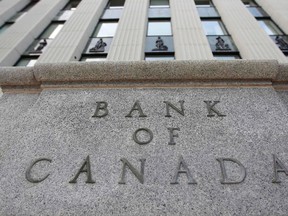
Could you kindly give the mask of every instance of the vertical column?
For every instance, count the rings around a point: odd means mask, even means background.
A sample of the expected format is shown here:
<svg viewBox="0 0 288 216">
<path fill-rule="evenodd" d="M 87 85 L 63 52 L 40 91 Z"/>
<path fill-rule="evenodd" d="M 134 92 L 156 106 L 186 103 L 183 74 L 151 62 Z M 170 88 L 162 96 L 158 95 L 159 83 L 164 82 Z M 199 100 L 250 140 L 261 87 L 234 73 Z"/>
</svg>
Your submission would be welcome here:
<svg viewBox="0 0 288 216">
<path fill-rule="evenodd" d="M 5 22 L 17 12 L 26 6 L 30 1 L 31 0 L 4 0 L 0 1 L 0 26 L 4 24 L 4 22 Z"/>
<path fill-rule="evenodd" d="M 213 59 L 212 51 L 209 44 L 202 27 L 201 21 L 199 16 L 195 5 L 194 0 L 170 0 L 171 12 L 171 17 L 173 34 L 174 42 L 175 54 L 176 60 L 196 60 Z"/>
<path fill-rule="evenodd" d="M 284 55 L 259 25 L 256 19 L 252 16 L 243 3 L 239 0 L 213 0 L 214 4 L 218 10 L 222 19 L 238 48 L 243 59 L 275 59 L 282 63 L 287 61 Z"/>
<path fill-rule="evenodd" d="M 276 0 L 278 1 L 272 0 L 256 0 L 256 1 L 260 7 L 261 6 L 270 16 L 279 26 L 287 35 L 288 33 L 288 1 L 286 0 Z"/>
<path fill-rule="evenodd" d="M 21 19 L 14 24 L 4 32 L 2 34 L 0 38 L 0 66 L 11 66 L 18 60 L 21 55 L 38 36 L 47 26 L 60 10 L 64 7 L 68 0 L 41 0 Z"/>
<path fill-rule="evenodd" d="M 66 23 L 55 39 L 47 47 L 44 53 L 41 55 L 36 64 L 43 63 L 51 63 L 75 61 L 79 60 L 88 40 L 96 26 L 102 14 L 104 9 L 108 2 L 108 0 L 82 0 L 78 6 L 76 10 L 70 18 Z"/>
<path fill-rule="evenodd" d="M 136 61 L 143 60 L 144 56 L 144 50 L 146 35 L 149 0 L 143 0 L 139 1 L 131 0 L 126 0 L 124 7 L 122 16 L 120 19 L 115 37 L 114 37 L 108 54 L 107 59 L 111 61 Z"/>
</svg>

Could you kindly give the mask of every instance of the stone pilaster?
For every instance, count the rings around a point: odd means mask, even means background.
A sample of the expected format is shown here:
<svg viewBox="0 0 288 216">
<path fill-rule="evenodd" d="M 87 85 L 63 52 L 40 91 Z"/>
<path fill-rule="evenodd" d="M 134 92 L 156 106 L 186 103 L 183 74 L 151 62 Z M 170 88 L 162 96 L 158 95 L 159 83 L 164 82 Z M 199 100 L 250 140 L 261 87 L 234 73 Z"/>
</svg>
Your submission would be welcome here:
<svg viewBox="0 0 288 216">
<path fill-rule="evenodd" d="M 30 0 L 3 0 L 1 1 L 0 2 L 0 26 L 4 24 L 4 23 L 14 15 L 28 4 L 29 4 Z"/>
<path fill-rule="evenodd" d="M 281 62 L 288 62 L 285 56 L 269 37 L 263 29 L 262 30 L 257 21 L 247 9 L 241 0 L 213 0 L 214 3 L 221 16 L 222 20 L 228 31 L 232 37 L 238 48 L 243 59 L 275 59 Z"/>
<path fill-rule="evenodd" d="M 61 31 L 57 36 L 46 49 L 44 53 L 40 57 L 37 62 L 37 64 L 42 63 L 50 63 L 75 61 L 79 60 L 88 40 L 96 26 L 102 14 L 104 9 L 108 2 L 108 0 L 82 0 L 78 6 L 76 10 L 70 18 L 65 24 Z"/>
<path fill-rule="evenodd" d="M 213 59 L 212 50 L 211 52 L 210 46 L 203 30 L 200 18 L 197 11 L 194 1 L 188 0 L 170 0 L 172 29 L 173 30 L 174 44 L 175 54 L 176 60 L 196 60 Z"/>
<path fill-rule="evenodd" d="M 149 0 L 143 0 L 139 1 L 131 0 L 126 0 L 124 7 L 122 16 L 119 21 L 117 31 L 111 45 L 108 55 L 107 59 L 111 61 L 136 61 L 143 60 L 144 56 L 144 50 L 146 38 L 147 23 Z"/>
<path fill-rule="evenodd" d="M 41 0 L 21 19 L 14 24 L 1 35 L 0 40 L 0 66 L 12 66 L 19 58 L 23 53 L 30 45 L 43 31 L 60 10 L 64 7 L 68 0 Z"/>
<path fill-rule="evenodd" d="M 270 0 L 256 0 L 256 1 L 260 7 L 261 6 L 271 17 L 286 34 L 288 34 L 288 1 L 286 0 L 276 0 L 278 1 Z"/>
</svg>

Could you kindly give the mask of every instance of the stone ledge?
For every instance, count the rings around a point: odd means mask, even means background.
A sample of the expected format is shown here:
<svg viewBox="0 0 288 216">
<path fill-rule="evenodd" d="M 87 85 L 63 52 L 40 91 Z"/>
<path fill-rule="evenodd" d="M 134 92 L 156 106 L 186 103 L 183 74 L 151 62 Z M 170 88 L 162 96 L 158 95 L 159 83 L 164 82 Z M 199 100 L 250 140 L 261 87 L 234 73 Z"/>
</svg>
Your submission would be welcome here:
<svg viewBox="0 0 288 216">
<path fill-rule="evenodd" d="M 166 61 L 148 62 L 144 61 L 134 62 L 103 62 L 91 63 L 76 62 L 52 64 L 39 64 L 31 68 L 5 67 L 0 69 L 0 84 L 2 87 L 9 86 L 32 86 L 51 83 L 55 85 L 63 83 L 73 84 L 77 82 L 102 83 L 114 82 L 115 84 L 123 82 L 162 82 L 201 81 L 208 82 L 231 81 L 288 81 L 288 64 L 280 64 L 275 60 L 238 60 L 226 61 L 205 60 L 201 61 Z"/>
<path fill-rule="evenodd" d="M 35 80 L 33 68 L 29 67 L 1 67 L 0 70 L 0 85 L 3 86 L 31 86 L 40 85 L 40 81 L 39 83 L 36 79 Z"/>
<path fill-rule="evenodd" d="M 277 76 L 275 80 L 275 81 L 280 82 L 287 82 L 288 80 L 288 63 L 283 63 L 285 64 L 279 64 L 279 68 Z"/>
</svg>

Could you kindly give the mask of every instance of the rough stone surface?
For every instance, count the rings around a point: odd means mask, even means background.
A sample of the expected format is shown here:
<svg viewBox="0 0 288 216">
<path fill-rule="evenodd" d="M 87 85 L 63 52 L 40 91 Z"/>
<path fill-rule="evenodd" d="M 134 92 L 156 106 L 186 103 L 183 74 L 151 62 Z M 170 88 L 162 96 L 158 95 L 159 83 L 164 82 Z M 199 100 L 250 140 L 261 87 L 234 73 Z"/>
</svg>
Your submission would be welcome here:
<svg viewBox="0 0 288 216">
<path fill-rule="evenodd" d="M 279 175 L 282 183 L 273 185 L 273 153 L 288 167 L 288 123 L 287 108 L 281 97 L 271 88 L 240 88 L 226 89 L 168 88 L 166 89 L 105 89 L 83 90 L 45 90 L 39 95 L 22 95 L 4 94 L 0 99 L 1 138 L 0 143 L 0 215 L 156 215 L 288 215 L 288 178 L 282 171 Z M 247 177 L 243 183 L 231 185 L 220 184 L 221 175 L 219 163 L 215 159 L 220 157 L 235 158 L 247 168 Z M 144 184 L 140 183 L 130 171 L 126 171 L 126 185 L 119 184 L 122 166 L 121 158 L 125 158 L 139 170 L 140 166 L 139 158 L 146 158 L 144 180 Z M 185 174 L 180 174 L 178 185 L 170 185 L 181 154 L 198 184 L 188 186 Z M 132 133 L 139 128 L 148 128 L 155 134 L 152 142 L 146 145 L 137 145 L 132 138 Z M 96 184 L 86 184 L 86 175 L 82 172 L 76 184 L 69 184 L 89 154 L 90 158 L 92 177 Z M 31 162 L 43 157 L 51 159 L 51 163 L 41 162 L 32 169 L 32 176 L 37 179 L 49 174 L 47 179 L 40 183 L 30 183 L 25 178 L 25 172 Z M 179 107 L 179 100 L 185 100 L 185 117 L 171 109 L 171 118 L 165 117 L 166 111 L 164 101 L 169 101 Z M 104 118 L 92 118 L 95 111 L 97 101 L 107 101 L 110 114 Z M 221 101 L 215 107 L 227 117 L 207 117 L 206 101 Z M 136 110 L 131 118 L 124 118 L 138 99 L 147 118 L 139 118 Z M 180 127 L 179 136 L 175 138 L 176 145 L 168 145 L 169 139 L 168 127 Z M 239 178 L 239 168 L 227 162 L 227 172 L 230 178 L 235 179 Z"/>
<path fill-rule="evenodd" d="M 36 80 L 34 76 L 33 68 L 25 67 L 2 67 L 0 71 L 0 83 L 2 86 L 13 85 L 21 86 L 22 85 L 35 85 L 39 84 Z"/>
<path fill-rule="evenodd" d="M 104 81 L 139 80 L 190 80 L 194 80 L 241 79 L 266 79 L 270 80 L 276 77 L 278 70 L 278 62 L 273 60 L 269 61 L 256 61 L 242 60 L 226 61 L 205 60 L 201 61 L 169 61 L 147 62 L 143 61 L 137 62 L 109 62 L 87 63 L 74 63 L 52 64 L 46 64 L 35 66 L 35 76 L 38 81 L 46 82 L 73 81 Z"/>
<path fill-rule="evenodd" d="M 75 63 L 39 64 L 32 68 L 25 68 L 5 67 L 0 69 L 0 86 L 23 86 L 47 84 L 60 85 L 64 83 L 69 85 L 75 83 L 113 83 L 116 85 L 122 82 L 130 83 L 143 82 L 186 82 L 191 81 L 195 82 L 204 81 L 211 81 L 215 82 L 222 81 L 274 81 L 283 81 L 287 80 L 287 64 L 280 64 L 276 61 L 271 60 L 263 61 L 236 60 L 228 61 L 202 60 L 204 61 L 169 61 L 147 62 L 143 61 L 133 62 L 117 62 Z"/>
<path fill-rule="evenodd" d="M 288 80 L 288 63 L 286 64 L 280 64 L 279 67 L 278 73 L 276 79 L 276 81 L 285 82 L 287 82 Z"/>
</svg>

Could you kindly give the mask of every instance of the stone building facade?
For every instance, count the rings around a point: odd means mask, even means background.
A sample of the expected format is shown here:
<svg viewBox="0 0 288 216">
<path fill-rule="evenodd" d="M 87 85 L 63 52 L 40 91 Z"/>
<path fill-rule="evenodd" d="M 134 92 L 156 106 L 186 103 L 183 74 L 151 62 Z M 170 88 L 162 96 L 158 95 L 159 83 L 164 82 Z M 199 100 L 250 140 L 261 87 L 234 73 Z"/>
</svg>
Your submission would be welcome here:
<svg viewBox="0 0 288 216">
<path fill-rule="evenodd" d="M 288 44 L 288 0 L 211 0 L 71 0 L 0 0 L 0 85 L 3 91 L 0 95 L 0 215 L 213 215 L 288 215 L 288 210 L 288 132 Z"/>
</svg>

